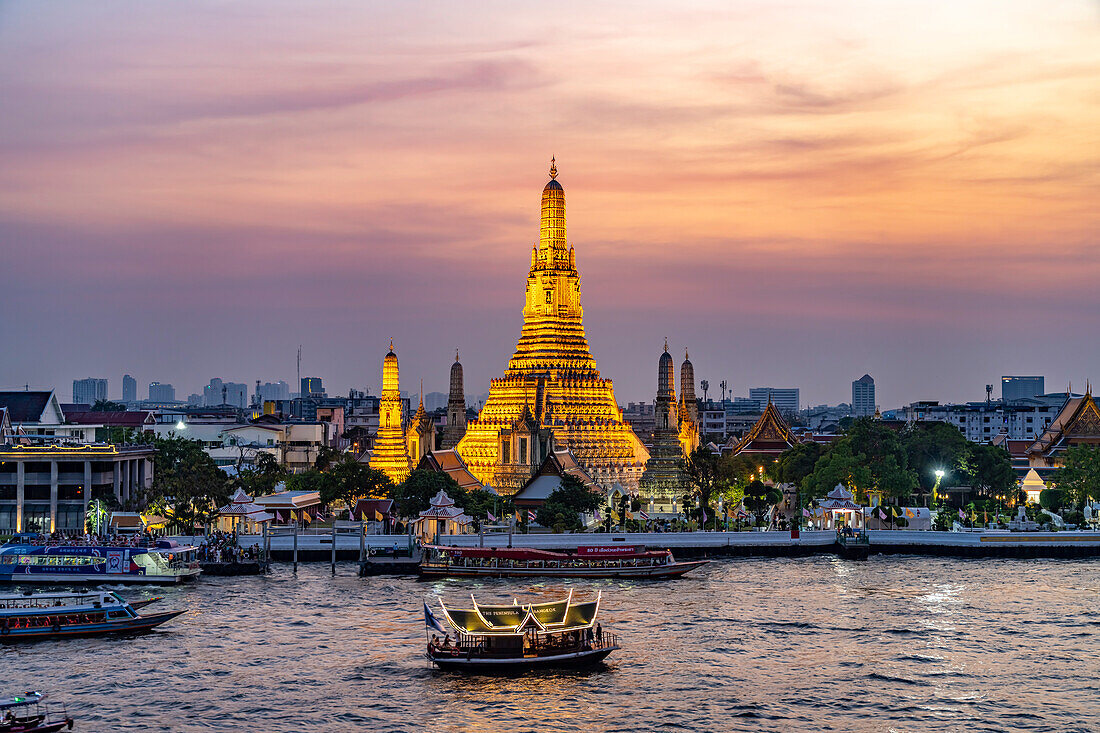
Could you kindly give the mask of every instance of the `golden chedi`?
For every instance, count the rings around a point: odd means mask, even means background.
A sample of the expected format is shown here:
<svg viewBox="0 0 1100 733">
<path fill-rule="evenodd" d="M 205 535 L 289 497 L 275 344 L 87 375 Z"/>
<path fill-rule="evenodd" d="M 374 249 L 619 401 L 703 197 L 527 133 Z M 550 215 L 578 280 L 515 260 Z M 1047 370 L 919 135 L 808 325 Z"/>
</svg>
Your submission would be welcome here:
<svg viewBox="0 0 1100 733">
<path fill-rule="evenodd" d="M 402 422 L 402 403 L 399 386 L 399 366 L 391 338 L 389 353 L 385 356 L 383 366 L 383 385 L 380 402 L 379 427 L 376 435 L 369 466 L 384 471 L 396 484 L 404 481 L 411 469 L 411 462 L 407 451 L 406 436 Z"/>
<path fill-rule="evenodd" d="M 551 451 L 568 449 L 597 484 L 607 490 L 616 484 L 635 491 L 649 453 L 624 421 L 616 401 L 611 380 L 602 378 L 588 347 L 583 326 L 579 276 L 572 247 L 567 244 L 564 189 L 556 180 L 557 166 L 552 162 L 549 181 L 543 190 L 539 243 L 532 250 L 521 336 L 504 376 L 491 380 L 489 396 L 476 420 L 470 421 L 456 449 L 470 470 L 481 481 L 507 496 L 517 491 Z"/>
</svg>

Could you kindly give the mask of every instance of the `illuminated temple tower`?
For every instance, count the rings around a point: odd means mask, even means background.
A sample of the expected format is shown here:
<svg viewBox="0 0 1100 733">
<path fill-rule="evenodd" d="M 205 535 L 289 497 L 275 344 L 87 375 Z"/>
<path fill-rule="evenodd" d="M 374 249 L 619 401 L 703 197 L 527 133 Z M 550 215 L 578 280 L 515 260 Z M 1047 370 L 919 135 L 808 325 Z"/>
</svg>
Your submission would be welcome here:
<svg viewBox="0 0 1100 733">
<path fill-rule="evenodd" d="M 464 385 L 463 368 L 459 360 L 458 350 L 456 348 L 456 357 L 450 372 L 450 390 L 446 414 L 446 425 L 443 432 L 440 448 L 445 450 L 454 448 L 465 434 L 466 428 L 466 408 L 464 394 Z"/>
<path fill-rule="evenodd" d="M 557 170 L 552 160 L 550 180 L 543 189 L 539 243 L 532 249 L 521 336 L 504 376 L 491 380 L 488 398 L 477 419 L 470 422 L 457 450 L 471 472 L 483 483 L 495 487 L 503 496 L 515 493 L 551 451 L 569 449 L 583 469 L 605 490 L 617 484 L 635 491 L 649 453 L 622 418 L 610 379 L 602 379 L 587 345 L 583 326 L 579 279 L 573 248 L 567 245 L 564 190 L 556 180 Z"/>
<path fill-rule="evenodd" d="M 379 427 L 374 443 L 370 466 L 383 471 L 396 483 L 403 482 L 410 472 L 411 464 L 407 451 L 405 432 L 402 425 L 402 403 L 399 387 L 399 366 L 391 338 L 389 351 L 384 358 L 383 371 L 383 385 L 380 402 Z"/>
<path fill-rule="evenodd" d="M 695 395 L 695 385 L 693 365 L 685 348 L 685 359 L 681 366 L 680 379 L 680 430 L 679 439 L 685 456 L 690 454 L 700 443 L 698 421 L 698 405 Z"/>
<path fill-rule="evenodd" d="M 658 387 L 654 405 L 655 428 L 651 453 L 640 482 L 640 491 L 645 496 L 669 500 L 679 494 L 683 484 L 680 462 L 684 454 L 680 438 L 680 407 L 676 401 L 675 390 L 674 363 L 669 351 L 666 338 L 664 350 L 659 359 L 658 372 Z"/>
</svg>

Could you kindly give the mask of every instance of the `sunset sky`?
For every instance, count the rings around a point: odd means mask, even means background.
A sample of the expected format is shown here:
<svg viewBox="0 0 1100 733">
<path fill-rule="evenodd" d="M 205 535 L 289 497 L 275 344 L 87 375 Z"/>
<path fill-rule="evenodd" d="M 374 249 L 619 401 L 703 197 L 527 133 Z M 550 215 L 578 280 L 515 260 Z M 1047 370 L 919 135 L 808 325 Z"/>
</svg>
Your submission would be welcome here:
<svg viewBox="0 0 1100 733">
<path fill-rule="evenodd" d="M 455 346 L 462 351 L 468 396 L 487 391 L 489 378 L 502 374 L 519 334 L 525 281 L 550 156 L 556 155 L 580 274 L 588 339 L 603 374 L 614 379 L 619 402 L 652 400 L 664 336 L 679 357 L 689 347 L 698 379 L 727 380 L 739 396 L 751 386 L 799 386 L 804 405 L 849 401 L 851 380 L 872 373 L 883 410 L 919 399 L 976 400 L 1003 374 L 1045 374 L 1050 391 L 1100 380 L 1100 16 L 1097 0 L 1046 2 L 606 2 L 106 2 L 0 3 L 0 241 L 2 253 L 0 388 L 55 386 L 67 402 L 74 377 L 108 377 L 112 397 L 121 396 L 121 375 L 173 383 L 181 400 L 215 376 L 235 381 L 294 379 L 296 347 L 303 345 L 303 375 L 322 376 L 330 393 L 381 388 L 381 360 L 392 335 L 401 360 L 403 388 L 445 391 Z"/>
</svg>

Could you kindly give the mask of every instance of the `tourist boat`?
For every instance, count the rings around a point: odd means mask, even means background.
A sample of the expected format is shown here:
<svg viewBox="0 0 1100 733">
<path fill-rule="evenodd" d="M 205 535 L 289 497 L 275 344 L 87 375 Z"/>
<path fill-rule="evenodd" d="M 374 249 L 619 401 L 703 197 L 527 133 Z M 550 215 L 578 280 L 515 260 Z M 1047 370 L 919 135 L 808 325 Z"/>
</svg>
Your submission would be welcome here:
<svg viewBox="0 0 1100 733">
<path fill-rule="evenodd" d="M 38 692 L 31 692 L 23 695 L 0 699 L 0 733 L 55 733 L 64 729 L 72 729 L 73 719 L 65 714 L 59 718 L 51 714 L 48 709 L 44 710 L 41 702 L 47 696 Z M 35 707 L 32 714 L 31 706 Z"/>
<path fill-rule="evenodd" d="M 185 611 L 172 611 L 139 616 L 133 606 L 113 592 L 73 593 L 28 594 L 0 596 L 0 642 L 40 640 L 149 630 L 179 615 Z"/>
<path fill-rule="evenodd" d="M 75 546 L 11 543 L 0 546 L 0 582 L 19 583 L 126 583 L 173 584 L 197 577 L 202 572 L 195 558 L 197 547 L 181 545 L 169 540 L 159 540 L 155 546 L 145 547 L 83 545 Z"/>
<path fill-rule="evenodd" d="M 482 670 L 574 666 L 584 666 L 600 662 L 619 647 L 616 636 L 605 631 L 596 621 L 601 599 L 599 593 L 595 600 L 575 604 L 571 590 L 566 600 L 522 605 L 514 600 L 512 605 L 480 606 L 471 595 L 472 607 L 465 609 L 449 606 L 441 599 L 440 604 L 446 625 L 441 624 L 426 602 L 424 608 L 426 626 L 445 635 L 441 641 L 436 634 L 427 643 L 427 658 L 442 669 Z M 452 631 L 456 635 L 453 641 L 449 638 Z"/>
<path fill-rule="evenodd" d="M 573 553 L 527 548 L 476 548 L 430 545 L 424 547 L 420 567 L 420 577 L 452 576 L 523 577 L 545 576 L 564 577 L 662 579 L 678 577 L 709 562 L 705 560 L 677 562 L 669 550 L 650 551 L 629 546 L 580 546 Z"/>
</svg>

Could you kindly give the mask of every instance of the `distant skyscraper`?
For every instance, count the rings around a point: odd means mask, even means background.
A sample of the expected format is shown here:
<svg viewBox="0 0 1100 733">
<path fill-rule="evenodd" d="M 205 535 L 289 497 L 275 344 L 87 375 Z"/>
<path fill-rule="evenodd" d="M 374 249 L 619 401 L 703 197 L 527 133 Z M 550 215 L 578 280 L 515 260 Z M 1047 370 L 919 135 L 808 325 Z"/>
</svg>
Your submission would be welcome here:
<svg viewBox="0 0 1100 733">
<path fill-rule="evenodd" d="M 274 383 L 267 382 L 259 386 L 257 392 L 259 398 L 258 403 L 262 404 L 267 401 L 284 401 L 290 399 L 290 392 L 288 383 L 282 380 Z"/>
<path fill-rule="evenodd" d="M 122 398 L 123 402 L 133 402 L 137 401 L 137 383 L 135 378 L 128 374 L 123 376 L 122 383 Z"/>
<path fill-rule="evenodd" d="M 247 397 L 248 389 L 247 385 L 241 383 L 225 382 L 219 378 L 213 378 L 208 385 L 203 388 L 203 405 L 209 407 L 227 405 L 243 408 L 247 406 Z"/>
<path fill-rule="evenodd" d="M 302 398 L 313 397 L 325 397 L 326 395 L 322 383 L 322 379 L 317 377 L 303 377 L 301 380 L 300 390 L 301 389 L 300 395 Z"/>
<path fill-rule="evenodd" d="M 1007 402 L 1038 396 L 1045 393 L 1045 378 L 1041 376 L 1002 376 L 1002 399 Z"/>
<path fill-rule="evenodd" d="M 148 398 L 151 402 L 175 402 L 175 390 L 172 384 L 164 384 L 154 381 L 149 384 Z"/>
<path fill-rule="evenodd" d="M 758 401 L 763 408 L 770 400 L 780 412 L 797 413 L 800 408 L 800 397 L 798 388 L 783 388 L 762 387 L 749 389 L 749 398 Z"/>
<path fill-rule="evenodd" d="M 92 405 L 98 400 L 107 400 L 107 395 L 108 383 L 106 379 L 88 378 L 73 381 L 73 402 L 79 404 L 85 404 Z"/>
<path fill-rule="evenodd" d="M 876 410 L 876 398 L 875 383 L 871 375 L 865 374 L 859 379 L 852 382 L 852 395 L 851 408 L 854 416 L 858 417 L 873 416 Z"/>
</svg>

